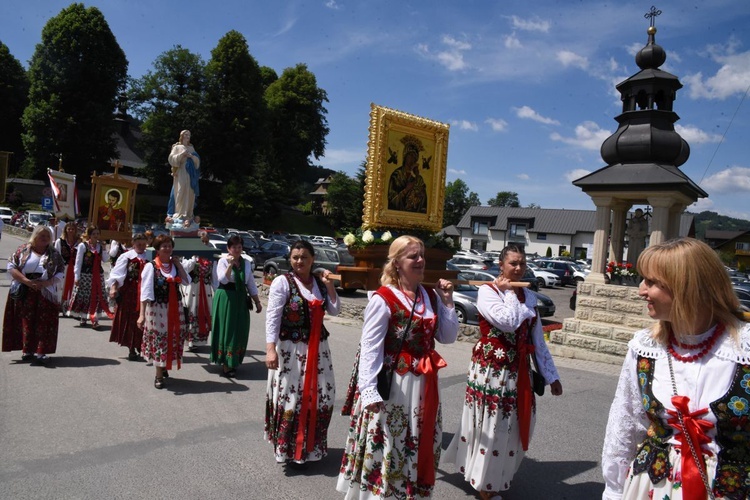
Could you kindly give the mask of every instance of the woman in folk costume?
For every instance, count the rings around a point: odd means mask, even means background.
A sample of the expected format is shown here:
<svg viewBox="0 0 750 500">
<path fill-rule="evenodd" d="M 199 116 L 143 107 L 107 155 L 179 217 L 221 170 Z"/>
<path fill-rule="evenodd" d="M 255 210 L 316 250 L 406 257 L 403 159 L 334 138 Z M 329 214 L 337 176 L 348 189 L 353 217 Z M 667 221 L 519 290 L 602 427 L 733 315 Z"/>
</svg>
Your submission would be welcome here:
<svg viewBox="0 0 750 500">
<path fill-rule="evenodd" d="M 266 337 L 267 347 L 266 364 L 269 370 L 266 401 L 265 438 L 274 445 L 275 461 L 296 467 L 307 462 L 318 461 L 327 455 L 327 434 L 335 398 L 335 383 L 328 339 L 329 334 L 323 324 L 324 314 L 338 315 L 340 303 L 327 269 L 318 277 L 311 273 L 314 263 L 314 247 L 308 242 L 301 240 L 293 244 L 290 251 L 291 272 L 275 278 L 270 287 L 266 325 Z"/>
<path fill-rule="evenodd" d="M 602 470 L 605 481 L 604 499 L 697 499 L 720 498 L 743 500 L 750 497 L 750 325 L 741 321 L 740 305 L 724 267 L 716 252 L 703 242 L 690 238 L 681 238 L 647 247 L 637 261 L 637 271 L 643 278 L 638 293 L 646 302 L 649 316 L 658 322 L 651 327 L 637 332 L 629 344 L 609 418 L 603 449 Z"/>
<path fill-rule="evenodd" d="M 183 302 L 188 314 L 187 322 L 188 336 L 188 350 L 192 352 L 196 349 L 196 344 L 206 344 L 211 327 L 214 288 L 217 286 L 213 261 L 196 255 L 189 259 L 183 259 L 183 266 L 186 272 L 190 275 L 191 281 L 189 285 L 183 287 Z M 204 232 L 200 239 L 206 243 L 207 237 Z"/>
<path fill-rule="evenodd" d="M 253 275 L 253 263 L 242 257 L 242 238 L 235 234 L 227 240 L 228 256 L 220 258 L 217 267 L 217 278 L 219 285 L 213 297 L 211 350 L 210 361 L 222 365 L 221 376 L 231 378 L 236 375 L 236 370 L 242 362 L 246 353 L 249 336 L 250 321 L 249 308 L 251 310 L 250 297 L 256 306 L 256 313 L 260 313 L 262 309 Z"/>
<path fill-rule="evenodd" d="M 56 287 L 62 282 L 64 269 L 63 259 L 51 244 L 52 237 L 51 232 L 46 226 L 38 225 L 32 232 L 29 242 L 19 247 L 8 260 L 7 269 L 11 279 L 10 291 L 6 304 L 3 326 L 2 351 L 7 352 L 17 350 L 22 350 L 22 360 L 27 361 L 35 360 L 40 363 L 46 363 L 49 355 L 56 351 L 59 321 L 59 307 Z"/>
<path fill-rule="evenodd" d="M 351 392 L 353 399 L 348 398 L 342 413 L 350 411 L 351 421 L 337 486 L 347 499 L 362 498 L 430 498 L 435 482 L 435 471 L 439 463 L 442 437 L 441 410 L 437 372 L 447 364 L 435 350 L 435 342 L 452 343 L 457 338 L 458 324 L 452 297 L 453 284 L 440 278 L 434 289 L 422 287 L 425 265 L 423 241 L 411 236 L 400 236 L 391 243 L 387 262 L 381 276 L 381 287 L 371 294 L 365 313 L 359 357 L 350 384 L 351 389 L 356 379 L 357 392 Z"/>
<path fill-rule="evenodd" d="M 444 460 L 457 464 L 466 481 L 477 491 L 482 500 L 501 498 L 497 491 L 507 490 L 525 455 L 534 429 L 536 408 L 532 387 L 530 356 L 535 356 L 540 371 L 554 396 L 562 394 L 562 388 L 557 371 L 544 339 L 540 318 L 536 309 L 536 296 L 527 289 L 511 286 L 511 282 L 520 282 L 526 270 L 525 253 L 517 245 L 508 245 L 502 251 L 500 257 L 501 274 L 492 283 L 479 287 L 477 305 L 480 315 L 480 338 L 473 348 L 461 421 L 452 441 L 445 453 Z"/>
<path fill-rule="evenodd" d="M 104 248 L 99 240 L 100 230 L 94 225 L 88 226 L 83 236 L 83 241 L 77 246 L 75 266 L 75 281 L 70 303 L 69 313 L 76 313 L 80 315 L 81 326 L 85 325 L 88 317 L 91 321 L 93 329 L 99 326 L 98 318 L 103 311 L 109 318 L 113 316 L 109 309 L 107 297 L 105 291 L 105 284 L 102 265 L 102 256 Z"/>
<path fill-rule="evenodd" d="M 110 342 L 116 342 L 120 345 L 129 348 L 128 361 L 138 361 L 141 357 L 137 354 L 140 350 L 143 338 L 143 329 L 136 324 L 140 310 L 140 286 L 143 269 L 147 261 L 146 254 L 146 237 L 141 232 L 133 236 L 132 248 L 119 256 L 110 273 L 107 283 L 110 298 L 118 304 L 113 321 Z"/>
<path fill-rule="evenodd" d="M 78 232 L 78 228 L 75 222 L 69 222 L 65 224 L 61 237 L 55 241 L 55 249 L 62 257 L 66 267 L 63 287 L 58 287 L 58 294 L 60 297 L 60 303 L 63 312 L 67 312 L 75 280 L 75 264 L 77 252 L 77 246 L 79 242 Z"/>
<path fill-rule="evenodd" d="M 190 278 L 182 267 L 180 258 L 172 255 L 174 241 L 169 235 L 159 235 L 152 241 L 156 256 L 152 262 L 145 265 L 141 276 L 140 297 L 141 302 L 139 316 L 137 321 L 138 327 L 143 328 L 143 337 L 141 355 L 149 361 L 153 361 L 156 371 L 154 385 L 157 389 L 162 389 L 169 371 L 175 361 L 180 370 L 186 330 L 180 287 L 180 283 L 190 283 Z"/>
</svg>

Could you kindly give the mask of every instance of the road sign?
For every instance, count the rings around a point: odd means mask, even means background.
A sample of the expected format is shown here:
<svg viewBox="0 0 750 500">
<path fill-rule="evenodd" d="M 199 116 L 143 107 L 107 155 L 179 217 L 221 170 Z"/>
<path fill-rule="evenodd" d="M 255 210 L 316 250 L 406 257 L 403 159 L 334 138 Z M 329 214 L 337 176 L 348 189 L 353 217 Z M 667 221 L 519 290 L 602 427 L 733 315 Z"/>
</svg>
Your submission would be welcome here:
<svg viewBox="0 0 750 500">
<path fill-rule="evenodd" d="M 43 210 L 52 210 L 53 206 L 53 198 L 51 197 L 42 197 L 41 205 Z"/>
</svg>

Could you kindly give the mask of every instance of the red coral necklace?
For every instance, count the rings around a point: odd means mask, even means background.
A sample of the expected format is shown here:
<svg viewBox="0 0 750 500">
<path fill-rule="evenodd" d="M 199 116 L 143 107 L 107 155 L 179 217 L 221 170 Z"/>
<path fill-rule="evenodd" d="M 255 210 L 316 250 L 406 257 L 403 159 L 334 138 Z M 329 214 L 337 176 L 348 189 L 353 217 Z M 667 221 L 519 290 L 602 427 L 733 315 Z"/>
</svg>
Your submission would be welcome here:
<svg viewBox="0 0 750 500">
<path fill-rule="evenodd" d="M 413 301 L 399 283 L 399 289 L 406 298 L 408 303 L 413 306 L 415 313 L 421 315 L 425 312 L 426 305 L 422 299 L 421 294 L 419 287 L 417 289 L 415 293 L 415 298 Z M 421 308 L 419 307 L 421 303 Z"/>
<path fill-rule="evenodd" d="M 685 344 L 676 339 L 673 333 L 670 334 L 669 342 L 670 342 L 667 348 L 669 353 L 677 360 L 683 362 L 694 362 L 704 357 L 712 348 L 725 329 L 724 324 L 718 323 L 713 334 L 703 341 L 697 344 Z M 688 355 L 681 355 L 675 351 L 674 346 L 675 344 L 684 349 L 700 349 L 696 354 Z"/>
</svg>

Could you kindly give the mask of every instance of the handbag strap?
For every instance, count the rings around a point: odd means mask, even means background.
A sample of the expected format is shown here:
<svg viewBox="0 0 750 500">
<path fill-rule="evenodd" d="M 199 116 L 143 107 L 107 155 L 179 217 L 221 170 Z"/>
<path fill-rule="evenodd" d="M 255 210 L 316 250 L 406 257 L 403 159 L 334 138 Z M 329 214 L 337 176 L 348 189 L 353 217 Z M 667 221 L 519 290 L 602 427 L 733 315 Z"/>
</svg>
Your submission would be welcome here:
<svg viewBox="0 0 750 500">
<path fill-rule="evenodd" d="M 689 446 L 692 457 L 698 469 L 709 499 L 714 500 L 715 497 L 709 483 L 709 481 L 705 467 L 701 462 L 693 442 L 685 427 L 683 415 L 679 409 L 675 408 L 678 418 L 679 425 Z M 667 352 L 667 358 L 670 374 L 672 387 L 674 396 L 677 396 L 676 384 L 674 374 L 671 354 Z"/>
<path fill-rule="evenodd" d="M 406 339 L 410 331 L 411 326 L 414 312 L 417 300 L 417 297 L 415 296 L 407 325 L 403 335 L 400 339 L 396 353 L 400 353 L 404 340 Z M 417 293 L 421 293 L 418 286 Z"/>
</svg>

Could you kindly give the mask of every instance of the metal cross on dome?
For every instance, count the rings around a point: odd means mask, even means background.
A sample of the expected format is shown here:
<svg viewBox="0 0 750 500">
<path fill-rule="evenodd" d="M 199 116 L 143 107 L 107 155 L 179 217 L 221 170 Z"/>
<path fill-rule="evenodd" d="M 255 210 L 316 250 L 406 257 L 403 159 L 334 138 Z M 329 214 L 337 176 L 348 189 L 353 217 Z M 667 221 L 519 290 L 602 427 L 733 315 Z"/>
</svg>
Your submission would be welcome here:
<svg viewBox="0 0 750 500">
<path fill-rule="evenodd" d="M 644 18 L 649 19 L 650 23 L 650 27 L 654 27 L 655 21 L 655 17 L 656 17 L 662 14 L 662 11 L 655 8 L 657 7 L 653 6 L 652 6 L 649 12 L 647 12 L 644 16 Z"/>
</svg>

